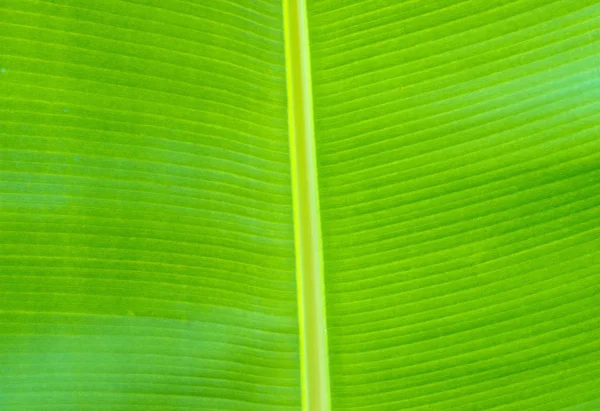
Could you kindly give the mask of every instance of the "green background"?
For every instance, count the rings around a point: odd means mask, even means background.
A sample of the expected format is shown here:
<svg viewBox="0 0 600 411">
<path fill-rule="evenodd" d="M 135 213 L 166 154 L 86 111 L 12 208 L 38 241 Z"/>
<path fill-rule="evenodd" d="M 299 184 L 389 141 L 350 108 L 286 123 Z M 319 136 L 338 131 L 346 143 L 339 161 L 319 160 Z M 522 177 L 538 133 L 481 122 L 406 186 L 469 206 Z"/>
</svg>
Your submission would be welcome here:
<svg viewBox="0 0 600 411">
<path fill-rule="evenodd" d="M 301 406 L 293 226 L 287 123 L 285 61 L 281 3 L 234 2 L 22 0 L 0 2 L 0 67 L 0 181 L 0 409 L 48 410 L 89 409 L 275 409 Z"/>
<path fill-rule="evenodd" d="M 301 389 L 283 10 L 280 0 L 0 0 L 0 410 L 300 409 Z M 600 2 L 585 0 L 355 0 L 307 0 L 326 294 L 332 408 L 358 410 L 515 410 L 598 409 L 600 381 Z"/>
</svg>

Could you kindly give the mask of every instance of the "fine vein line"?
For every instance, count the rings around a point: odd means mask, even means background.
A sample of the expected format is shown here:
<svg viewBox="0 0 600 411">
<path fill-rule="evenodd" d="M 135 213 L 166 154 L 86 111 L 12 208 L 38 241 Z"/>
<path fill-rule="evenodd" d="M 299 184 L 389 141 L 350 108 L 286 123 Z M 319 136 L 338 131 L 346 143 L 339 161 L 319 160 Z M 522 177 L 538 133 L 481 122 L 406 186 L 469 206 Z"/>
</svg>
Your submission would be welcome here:
<svg viewBox="0 0 600 411">
<path fill-rule="evenodd" d="M 316 153 L 314 137 L 308 30 L 305 0 L 283 0 L 285 34 L 289 132 L 292 182 L 293 188 L 294 216 L 300 347 L 302 390 L 302 410 L 317 411 L 330 410 L 328 351 L 321 238 Z"/>
</svg>

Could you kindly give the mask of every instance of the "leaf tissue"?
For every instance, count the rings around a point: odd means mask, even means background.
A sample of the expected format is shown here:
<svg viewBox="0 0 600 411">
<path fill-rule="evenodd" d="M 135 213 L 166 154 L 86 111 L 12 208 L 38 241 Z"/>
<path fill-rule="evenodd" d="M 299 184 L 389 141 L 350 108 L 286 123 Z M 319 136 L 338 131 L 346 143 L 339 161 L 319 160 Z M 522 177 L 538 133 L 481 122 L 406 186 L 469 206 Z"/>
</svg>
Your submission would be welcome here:
<svg viewBox="0 0 600 411">
<path fill-rule="evenodd" d="M 598 410 L 600 399 L 600 2 L 587 0 L 0 0 L 0 410 L 474 410 Z"/>
</svg>

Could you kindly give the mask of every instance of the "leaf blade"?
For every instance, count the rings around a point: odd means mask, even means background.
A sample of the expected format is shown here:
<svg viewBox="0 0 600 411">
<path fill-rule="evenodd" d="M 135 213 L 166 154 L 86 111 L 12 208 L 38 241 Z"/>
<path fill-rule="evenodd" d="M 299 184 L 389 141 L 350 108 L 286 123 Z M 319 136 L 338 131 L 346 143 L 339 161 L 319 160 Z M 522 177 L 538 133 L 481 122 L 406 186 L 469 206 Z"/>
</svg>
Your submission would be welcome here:
<svg viewBox="0 0 600 411">
<path fill-rule="evenodd" d="M 433 3 L 374 1 L 356 2 L 309 2 L 314 97 L 330 347 L 332 401 L 334 409 L 468 409 L 548 407 L 563 397 L 562 407 L 589 401 L 587 380 L 597 380 L 598 346 L 593 329 L 597 326 L 598 244 L 597 94 L 598 7 L 594 2 L 437 2 Z"/>
<path fill-rule="evenodd" d="M 139 2 L 25 1 L 0 5 L 5 46 L 1 53 L 2 122 L 0 216 L 2 220 L 0 329 L 2 362 L 0 407 L 7 409 L 249 409 L 286 409 L 300 407 L 294 246 L 287 124 L 282 12 L 280 2 L 219 2 L 212 4 L 149 1 Z"/>
</svg>

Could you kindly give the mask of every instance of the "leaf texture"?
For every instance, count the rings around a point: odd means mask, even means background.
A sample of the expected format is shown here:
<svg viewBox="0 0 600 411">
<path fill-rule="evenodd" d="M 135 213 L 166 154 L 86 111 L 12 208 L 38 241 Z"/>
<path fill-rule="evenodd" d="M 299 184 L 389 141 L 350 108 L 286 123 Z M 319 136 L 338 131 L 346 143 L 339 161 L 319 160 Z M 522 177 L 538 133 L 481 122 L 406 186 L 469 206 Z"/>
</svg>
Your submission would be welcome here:
<svg viewBox="0 0 600 411">
<path fill-rule="evenodd" d="M 600 206 L 599 73 L 600 8 L 597 1 L 353 1 L 309 1 L 315 128 L 319 176 L 327 298 L 329 348 L 333 408 L 359 410 L 416 410 L 559 409 L 597 399 L 600 374 L 599 312 Z"/>
<path fill-rule="evenodd" d="M 293 186 L 289 120 L 285 6 L 289 0 L 0 0 L 0 410 L 299 410 L 305 397 L 302 309 L 299 295 Z M 600 137 L 600 3 L 596 0 L 305 0 L 310 61 L 318 188 L 326 311 L 331 408 L 358 410 L 597 410 L 600 393 Z"/>
<path fill-rule="evenodd" d="M 300 408 L 300 392 L 295 267 L 286 102 L 286 74 L 281 1 L 194 2 L 149 0 L 92 2 L 76 0 L 38 1 L 0 1 L 2 43 L 0 89 L 1 192 L 0 299 L 0 409 L 52 410 L 247 409 Z"/>
</svg>

